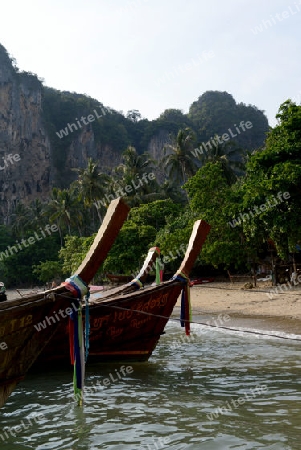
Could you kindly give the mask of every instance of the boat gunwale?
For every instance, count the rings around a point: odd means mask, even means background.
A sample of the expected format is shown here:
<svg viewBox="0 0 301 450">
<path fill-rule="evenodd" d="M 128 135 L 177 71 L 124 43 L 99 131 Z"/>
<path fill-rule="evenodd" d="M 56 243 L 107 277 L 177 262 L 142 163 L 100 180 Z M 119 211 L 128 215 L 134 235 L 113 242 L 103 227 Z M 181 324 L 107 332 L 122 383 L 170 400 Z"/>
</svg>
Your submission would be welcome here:
<svg viewBox="0 0 301 450">
<path fill-rule="evenodd" d="M 17 298 L 9 300 L 0 304 L 0 311 L 4 312 L 15 308 L 24 307 L 28 306 L 40 301 L 43 303 L 47 303 L 57 301 L 54 297 L 55 295 L 62 296 L 67 296 L 74 299 L 76 298 L 63 286 L 59 286 L 61 292 L 57 293 L 55 290 L 50 290 L 28 296 L 25 296 L 21 298 Z M 59 288 L 54 288 L 57 289 Z"/>
<path fill-rule="evenodd" d="M 114 303 L 115 302 L 120 303 L 133 297 L 138 297 L 143 296 L 150 293 L 151 291 L 155 292 L 164 289 L 168 287 L 168 285 L 173 286 L 178 285 L 182 285 L 184 289 L 186 283 L 176 279 L 173 279 L 162 282 L 155 286 L 150 285 L 133 292 L 114 296 L 107 298 L 98 298 L 100 299 L 89 301 L 89 305 L 96 307 L 106 304 Z"/>
</svg>

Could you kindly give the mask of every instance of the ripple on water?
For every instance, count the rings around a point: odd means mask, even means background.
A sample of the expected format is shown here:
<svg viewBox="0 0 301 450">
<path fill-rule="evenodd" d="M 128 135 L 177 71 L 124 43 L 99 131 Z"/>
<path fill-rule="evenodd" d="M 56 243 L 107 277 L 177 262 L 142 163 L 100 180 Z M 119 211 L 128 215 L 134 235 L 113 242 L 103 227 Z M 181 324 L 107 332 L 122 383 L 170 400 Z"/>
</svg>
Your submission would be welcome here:
<svg viewBox="0 0 301 450">
<path fill-rule="evenodd" d="M 194 327 L 194 337 L 192 342 L 183 336 L 183 331 L 175 324 L 169 322 L 166 332 L 148 363 L 132 363 L 133 372 L 125 378 L 112 383 L 105 388 L 101 381 L 120 368 L 119 364 L 94 365 L 87 368 L 86 385 L 94 388 L 99 381 L 101 386 L 88 391 L 84 408 L 79 408 L 73 402 L 71 386 L 72 371 L 51 372 L 46 375 L 30 375 L 18 387 L 1 411 L 1 424 L 2 434 L 6 427 L 15 427 L 28 418 L 41 417 L 29 427 L 3 440 L 0 433 L 1 450 L 77 450 L 120 449 L 124 450 L 195 449 L 207 450 L 248 449 L 294 450 L 299 448 L 301 401 L 300 376 L 300 343 L 223 331 Z M 253 395 L 255 389 L 264 385 L 266 389 Z"/>
</svg>

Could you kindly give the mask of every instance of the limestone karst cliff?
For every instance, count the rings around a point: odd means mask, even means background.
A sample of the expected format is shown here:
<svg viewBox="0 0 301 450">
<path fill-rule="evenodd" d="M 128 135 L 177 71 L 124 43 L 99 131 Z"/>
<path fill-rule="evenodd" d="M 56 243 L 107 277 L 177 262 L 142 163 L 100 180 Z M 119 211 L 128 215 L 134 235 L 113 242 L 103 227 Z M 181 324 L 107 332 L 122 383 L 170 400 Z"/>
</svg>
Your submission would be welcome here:
<svg viewBox="0 0 301 450">
<path fill-rule="evenodd" d="M 43 124 L 42 115 L 42 84 L 35 76 L 16 72 L 9 57 L 4 48 L 0 46 L 0 212 L 6 223 L 12 213 L 17 201 L 22 200 L 28 202 L 40 196 L 41 200 L 47 199 L 49 192 L 51 173 L 51 157 L 49 140 Z"/>
<path fill-rule="evenodd" d="M 33 200 L 38 199 L 43 202 L 49 198 L 50 191 L 53 186 L 67 187 L 75 176 L 71 168 L 85 167 L 89 156 L 98 161 L 101 166 L 107 169 L 120 162 L 120 152 L 113 151 L 112 147 L 105 142 L 96 142 L 93 127 L 82 123 L 82 129 L 77 125 L 78 131 L 74 132 L 76 126 L 72 126 L 76 112 L 80 118 L 83 111 L 88 115 L 93 113 L 96 119 L 102 115 L 102 111 L 96 101 L 93 106 L 94 113 L 85 105 L 80 112 L 75 108 L 69 111 L 65 118 L 61 117 L 57 123 L 51 122 L 52 109 L 49 100 L 55 103 L 54 96 L 59 97 L 60 93 L 50 89 L 46 90 L 39 79 L 33 74 L 21 72 L 16 68 L 4 47 L 0 45 L 0 209 L 1 223 L 8 223 L 18 201 L 28 204 Z M 56 133 L 68 126 L 69 136 L 58 137 Z M 64 103 L 58 108 L 63 110 Z"/>
<path fill-rule="evenodd" d="M 20 72 L 4 47 L 0 43 L 0 223 L 9 223 L 18 202 L 29 204 L 34 200 L 47 201 L 53 187 L 66 188 L 76 177 L 75 168 L 86 168 L 89 157 L 97 162 L 101 171 L 110 173 L 111 169 L 120 163 L 122 152 L 131 144 L 140 153 L 147 151 L 155 161 L 159 162 L 156 170 L 157 180 L 161 185 L 165 176 L 162 164 L 160 164 L 166 144 L 170 143 L 180 128 L 190 127 L 195 133 L 197 146 L 207 141 L 217 134 L 221 135 L 231 129 L 242 120 L 252 122 L 252 128 L 236 136 L 234 144 L 244 151 L 251 151 L 263 145 L 268 126 L 268 122 L 264 113 L 251 105 L 237 104 L 231 95 L 225 92 L 208 91 L 192 104 L 187 115 L 176 109 L 167 109 L 155 120 L 142 119 L 138 111 L 132 110 L 125 114 L 106 107 L 98 101 L 82 94 L 63 92 L 44 86 L 35 74 Z"/>
</svg>

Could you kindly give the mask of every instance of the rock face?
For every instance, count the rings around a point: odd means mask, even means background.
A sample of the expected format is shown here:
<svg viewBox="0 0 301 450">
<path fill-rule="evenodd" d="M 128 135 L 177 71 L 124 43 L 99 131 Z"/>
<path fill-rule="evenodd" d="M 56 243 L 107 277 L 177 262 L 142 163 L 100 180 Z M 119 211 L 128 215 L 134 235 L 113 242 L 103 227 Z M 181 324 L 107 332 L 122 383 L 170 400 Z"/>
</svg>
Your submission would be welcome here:
<svg viewBox="0 0 301 450">
<path fill-rule="evenodd" d="M 121 162 L 121 154 L 130 145 L 134 146 L 140 154 L 147 150 L 152 158 L 159 163 L 155 170 L 158 183 L 163 185 L 165 174 L 161 162 L 164 147 L 171 142 L 171 134 L 176 136 L 179 129 L 188 126 L 195 132 L 198 143 L 203 142 L 216 134 L 220 129 L 222 133 L 239 120 L 252 120 L 252 129 L 240 134 L 242 148 L 251 151 L 263 144 L 268 126 L 267 120 L 263 113 L 254 107 L 236 104 L 231 95 L 226 93 L 212 92 L 205 93 L 192 106 L 189 114 L 185 115 L 179 110 L 167 110 L 157 119 L 153 121 L 143 120 L 134 122 L 120 112 L 104 109 L 100 102 L 85 95 L 65 91 L 61 92 L 44 86 L 35 74 L 19 72 L 4 47 L 0 43 L 0 224 L 10 224 L 16 205 L 20 202 L 29 205 L 33 200 L 48 201 L 52 187 L 67 188 L 76 177 L 73 168 L 86 168 L 89 157 L 97 162 L 100 170 L 108 173 Z M 221 115 L 220 100 L 226 98 L 225 110 Z M 206 119 L 209 125 L 204 131 Z M 197 166 L 200 160 L 196 159 Z"/>
<path fill-rule="evenodd" d="M 120 152 L 114 152 L 110 146 L 103 142 L 95 142 L 94 130 L 91 124 L 83 127 L 80 131 L 69 136 L 69 140 L 63 138 L 61 143 L 52 139 L 56 130 L 55 125 L 50 131 L 45 118 L 45 106 L 43 100 L 43 86 L 37 77 L 33 74 L 20 72 L 14 66 L 4 47 L 0 45 L 0 223 L 9 224 L 15 208 L 19 201 L 28 204 L 37 199 L 43 202 L 48 200 L 52 186 L 62 187 L 71 183 L 73 174 L 72 168 L 86 168 L 88 157 L 98 161 L 100 168 L 110 168 L 120 163 Z M 67 126 L 63 122 L 60 127 Z M 66 173 L 69 175 L 66 183 Z"/>
<path fill-rule="evenodd" d="M 11 61 L 4 48 L 0 46 L 0 211 L 5 223 L 9 223 L 9 219 L 18 200 L 28 203 L 38 197 L 42 200 L 46 199 L 49 194 L 50 168 L 50 144 L 43 126 L 41 102 L 42 94 L 42 86 L 39 80 L 33 75 L 16 73 Z"/>
</svg>

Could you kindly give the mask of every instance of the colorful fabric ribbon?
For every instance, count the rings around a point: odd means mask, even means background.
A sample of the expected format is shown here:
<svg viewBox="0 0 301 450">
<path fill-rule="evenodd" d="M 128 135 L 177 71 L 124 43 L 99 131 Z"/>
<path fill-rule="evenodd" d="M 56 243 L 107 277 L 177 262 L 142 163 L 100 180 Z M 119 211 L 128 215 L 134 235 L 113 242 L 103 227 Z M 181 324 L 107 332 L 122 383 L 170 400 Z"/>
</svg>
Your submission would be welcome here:
<svg viewBox="0 0 301 450">
<path fill-rule="evenodd" d="M 83 395 L 85 372 L 85 362 L 87 361 L 89 349 L 89 335 L 90 331 L 89 314 L 89 289 L 85 282 L 77 275 L 73 275 L 72 277 L 68 278 L 62 283 L 77 299 L 77 309 L 71 312 L 69 322 L 69 333 L 70 353 L 71 363 L 74 367 L 73 382 L 75 397 L 79 405 L 83 405 Z M 85 295 L 85 334 L 83 328 L 83 322 L 81 300 Z"/>
<path fill-rule="evenodd" d="M 179 281 L 184 284 L 182 291 L 181 300 L 181 314 L 180 319 L 181 323 L 181 327 L 185 327 L 185 331 L 186 335 L 190 335 L 190 323 L 192 320 L 192 314 L 190 294 L 190 289 L 189 278 L 184 274 L 180 272 L 177 272 L 175 276 L 171 279 Z"/>
<path fill-rule="evenodd" d="M 88 358 L 89 352 L 89 345 L 90 325 L 90 320 L 89 305 L 89 301 L 90 293 L 89 291 L 85 297 L 85 361 L 86 363 Z"/>
<path fill-rule="evenodd" d="M 74 394 L 77 401 L 79 405 L 83 405 L 83 394 L 85 373 L 84 340 L 83 328 L 82 313 L 82 308 L 80 302 L 78 302 L 78 310 L 73 310 L 70 316 L 70 324 L 69 328 L 70 332 L 69 338 L 70 342 L 70 349 L 71 361 L 74 366 L 73 382 L 74 390 Z"/>
<path fill-rule="evenodd" d="M 138 279 L 140 278 L 136 278 L 132 280 L 130 284 L 135 286 L 138 290 L 139 289 L 143 287 L 143 283 Z"/>
<path fill-rule="evenodd" d="M 160 257 L 157 257 L 156 260 L 156 265 L 155 263 L 156 271 L 156 276 L 155 281 L 156 279 L 156 285 L 159 285 L 161 281 L 160 270 L 161 268 L 161 264 Z"/>
<path fill-rule="evenodd" d="M 63 285 L 69 290 L 73 293 L 73 295 L 80 299 L 82 299 L 89 291 L 89 289 L 86 283 L 77 275 L 70 276 L 72 277 L 66 279 L 65 282 L 61 283 Z"/>
</svg>

